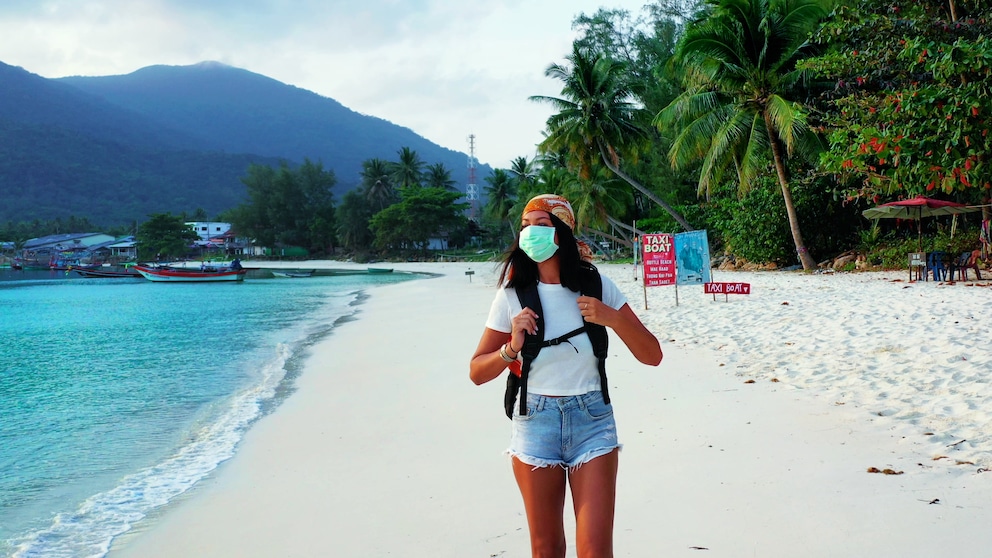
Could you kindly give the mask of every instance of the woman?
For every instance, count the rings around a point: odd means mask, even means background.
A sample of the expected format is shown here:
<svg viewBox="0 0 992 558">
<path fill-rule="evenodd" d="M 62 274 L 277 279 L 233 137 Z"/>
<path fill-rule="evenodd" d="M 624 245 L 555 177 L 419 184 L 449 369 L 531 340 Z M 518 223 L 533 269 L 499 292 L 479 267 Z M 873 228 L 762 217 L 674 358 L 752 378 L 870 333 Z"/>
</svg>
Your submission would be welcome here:
<svg viewBox="0 0 992 558">
<path fill-rule="evenodd" d="M 570 487 L 576 520 L 576 545 L 579 558 L 613 557 L 612 538 L 619 445 L 611 404 L 604 400 L 598 362 L 587 334 L 580 334 L 557 345 L 542 348 L 532 362 L 525 381 L 527 395 L 524 412 L 514 406 L 510 449 L 512 468 L 525 505 L 533 557 L 564 557 L 566 549 L 563 518 L 566 484 Z M 602 276 L 602 299 L 580 295 L 580 275 L 595 269 L 587 260 L 588 248 L 574 238 L 575 216 L 567 199 L 547 194 L 530 199 L 524 210 L 517 243 L 507 254 L 500 277 L 500 285 L 481 339 L 470 363 L 470 379 L 479 386 L 500 376 L 509 363 L 518 361 L 527 334 L 536 335 L 538 315 L 529 307 L 521 308 L 516 291 L 536 283 L 543 316 L 544 339 L 556 338 L 583 326 L 583 321 L 611 328 L 640 362 L 657 366 L 663 357 L 659 342 L 639 321 L 614 283 Z"/>
</svg>

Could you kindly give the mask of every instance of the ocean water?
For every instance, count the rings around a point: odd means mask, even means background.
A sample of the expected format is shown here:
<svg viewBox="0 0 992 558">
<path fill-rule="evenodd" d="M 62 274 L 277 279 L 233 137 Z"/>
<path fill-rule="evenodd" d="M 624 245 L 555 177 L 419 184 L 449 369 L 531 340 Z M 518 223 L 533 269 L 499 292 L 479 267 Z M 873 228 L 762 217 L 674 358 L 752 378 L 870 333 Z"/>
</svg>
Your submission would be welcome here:
<svg viewBox="0 0 992 558">
<path fill-rule="evenodd" d="M 308 348 L 358 311 L 368 288 L 419 277 L 401 273 L 315 277 L 304 279 L 246 279 L 243 283 L 165 284 L 133 279 L 83 279 L 50 272 L 20 272 L 0 268 L 0 557 L 98 557 L 106 554 L 114 537 L 128 530 L 152 510 L 168 503 L 233 455 L 246 429 L 288 395 Z"/>
</svg>

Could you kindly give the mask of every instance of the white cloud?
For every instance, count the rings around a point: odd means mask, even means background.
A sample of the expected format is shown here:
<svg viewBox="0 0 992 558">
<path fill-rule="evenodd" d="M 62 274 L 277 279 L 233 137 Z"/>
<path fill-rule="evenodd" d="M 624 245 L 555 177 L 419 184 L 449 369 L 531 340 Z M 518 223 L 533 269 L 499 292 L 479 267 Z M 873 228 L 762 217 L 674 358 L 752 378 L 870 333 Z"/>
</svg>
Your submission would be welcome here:
<svg viewBox="0 0 992 558">
<path fill-rule="evenodd" d="M 527 100 L 530 95 L 558 95 L 559 84 L 543 76 L 544 68 L 568 54 L 573 36 L 571 21 L 578 12 L 594 13 L 601 4 L 595 0 L 362 0 L 242 0 L 238 2 L 189 0 L 53 0 L 34 3 L 19 2 L 0 5 L 0 60 L 45 76 L 122 74 L 153 64 L 183 65 L 214 59 L 334 98 L 355 111 L 388 119 L 446 147 L 467 152 L 467 136 L 475 134 L 479 160 L 504 168 L 515 156 L 532 156 L 551 108 Z M 637 12 L 646 0 L 614 0 L 608 6 Z"/>
</svg>

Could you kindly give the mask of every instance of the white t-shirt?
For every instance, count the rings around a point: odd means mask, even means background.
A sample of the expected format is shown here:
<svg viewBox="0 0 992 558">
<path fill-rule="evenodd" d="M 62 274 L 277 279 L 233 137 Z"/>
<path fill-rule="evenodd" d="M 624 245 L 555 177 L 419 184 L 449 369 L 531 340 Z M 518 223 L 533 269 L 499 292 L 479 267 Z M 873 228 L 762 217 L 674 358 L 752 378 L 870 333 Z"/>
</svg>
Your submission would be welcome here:
<svg viewBox="0 0 992 558">
<path fill-rule="evenodd" d="M 553 396 L 581 395 L 588 392 L 601 390 L 598 369 L 598 360 L 593 353 L 591 341 L 586 333 L 582 333 L 557 346 L 543 347 L 537 357 L 532 363 L 528 378 L 528 393 Z M 544 339 L 550 340 L 582 327 L 583 323 L 577 300 L 581 293 L 571 291 L 559 284 L 538 283 L 538 288 L 545 328 Z M 504 333 L 510 333 L 512 329 L 512 318 L 522 310 L 514 288 L 500 288 L 491 306 L 485 327 Z M 609 278 L 602 276 L 602 301 L 609 306 L 618 310 L 628 301 Z"/>
</svg>

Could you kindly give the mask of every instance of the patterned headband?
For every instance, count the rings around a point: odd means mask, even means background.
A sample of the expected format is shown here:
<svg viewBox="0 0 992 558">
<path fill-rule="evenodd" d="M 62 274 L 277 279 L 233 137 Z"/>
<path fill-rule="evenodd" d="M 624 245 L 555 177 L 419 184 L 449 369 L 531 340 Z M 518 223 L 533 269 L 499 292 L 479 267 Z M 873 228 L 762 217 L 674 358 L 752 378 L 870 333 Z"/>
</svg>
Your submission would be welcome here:
<svg viewBox="0 0 992 558">
<path fill-rule="evenodd" d="M 544 194 L 533 197 L 527 204 L 523 212 L 525 214 L 531 211 L 544 211 L 560 219 L 574 231 L 575 227 L 575 215 L 569 202 L 564 198 L 560 196 L 552 194 Z"/>
</svg>

